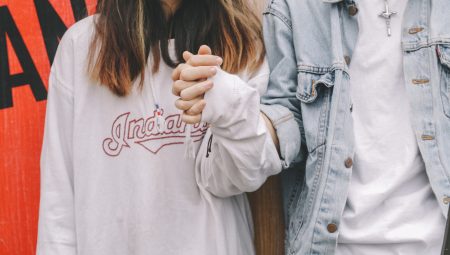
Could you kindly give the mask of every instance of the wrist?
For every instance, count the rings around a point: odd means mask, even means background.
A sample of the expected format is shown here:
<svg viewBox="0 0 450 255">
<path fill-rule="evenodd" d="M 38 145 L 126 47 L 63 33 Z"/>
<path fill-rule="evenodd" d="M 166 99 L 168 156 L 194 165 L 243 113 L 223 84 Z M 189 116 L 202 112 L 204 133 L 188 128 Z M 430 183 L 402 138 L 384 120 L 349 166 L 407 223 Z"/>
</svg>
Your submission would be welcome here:
<svg viewBox="0 0 450 255">
<path fill-rule="evenodd" d="M 221 122 L 225 121 L 227 115 L 232 111 L 233 111 L 233 107 L 239 99 L 239 92 L 237 88 L 237 77 L 224 71 L 217 67 L 217 73 L 214 77 L 210 78 L 214 85 L 212 89 L 205 93 L 204 99 L 206 103 L 205 107 L 202 114 L 202 121 L 210 124 L 213 126 L 220 126 Z"/>
</svg>

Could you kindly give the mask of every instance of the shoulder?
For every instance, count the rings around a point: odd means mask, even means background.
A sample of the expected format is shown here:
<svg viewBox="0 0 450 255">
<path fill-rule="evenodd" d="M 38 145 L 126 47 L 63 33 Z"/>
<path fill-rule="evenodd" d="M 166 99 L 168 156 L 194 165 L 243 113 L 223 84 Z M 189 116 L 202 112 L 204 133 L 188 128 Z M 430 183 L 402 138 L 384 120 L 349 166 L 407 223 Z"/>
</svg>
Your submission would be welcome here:
<svg viewBox="0 0 450 255">
<path fill-rule="evenodd" d="M 77 22 L 68 28 L 61 40 L 59 47 L 62 48 L 75 48 L 79 47 L 84 48 L 88 47 L 93 36 L 95 31 L 95 24 L 96 14 L 85 18 Z"/>
<path fill-rule="evenodd" d="M 269 0 L 267 6 L 266 10 L 265 10 L 264 14 L 269 14 L 277 17 L 281 19 L 288 19 L 290 18 L 289 11 L 289 5 L 287 1 L 288 0 Z"/>
<path fill-rule="evenodd" d="M 71 26 L 69 28 L 64 35 L 64 37 L 70 38 L 71 40 L 75 40 L 75 41 L 86 36 L 90 36 L 95 30 L 95 20 L 97 16 L 98 15 L 93 15 L 85 18 L 77 22 Z"/>
<path fill-rule="evenodd" d="M 85 51 L 88 49 L 95 30 L 95 16 L 90 16 L 83 19 L 74 24 L 65 32 L 63 37 L 62 37 L 58 47 L 58 51 L 63 51 L 63 52 L 80 50 Z"/>
<path fill-rule="evenodd" d="M 87 54 L 89 48 L 93 37 L 95 32 L 95 16 L 89 16 L 77 22 L 70 27 L 64 34 L 59 43 L 56 56 L 55 57 L 55 62 L 62 61 L 66 62 L 70 59 L 80 58 Z"/>
<path fill-rule="evenodd" d="M 76 76 L 75 72 L 81 75 L 85 75 L 85 67 L 87 64 L 87 59 L 92 36 L 93 37 L 95 29 L 95 16 L 91 16 L 81 20 L 70 27 L 65 33 L 60 41 L 51 69 L 52 74 L 61 82 L 67 84 L 72 84 Z"/>
<path fill-rule="evenodd" d="M 94 34 L 95 28 L 95 16 L 90 16 L 83 19 L 72 25 L 64 34 L 59 43 L 56 56 L 55 57 L 55 61 L 63 60 L 67 60 L 67 58 L 72 58 L 76 55 L 80 53 L 86 52 L 89 47 L 92 38 Z"/>
</svg>

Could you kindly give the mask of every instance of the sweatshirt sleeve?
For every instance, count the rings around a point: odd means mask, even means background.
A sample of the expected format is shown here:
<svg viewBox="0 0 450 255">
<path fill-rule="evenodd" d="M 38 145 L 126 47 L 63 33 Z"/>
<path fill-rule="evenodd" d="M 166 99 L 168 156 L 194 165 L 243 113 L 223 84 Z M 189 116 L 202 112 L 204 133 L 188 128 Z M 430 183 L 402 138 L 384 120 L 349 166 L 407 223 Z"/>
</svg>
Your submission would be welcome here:
<svg viewBox="0 0 450 255">
<path fill-rule="evenodd" d="M 41 182 L 40 205 L 37 250 L 37 255 L 76 255 L 76 241 L 74 211 L 74 196 L 72 151 L 73 131 L 73 94 L 70 85 L 71 76 L 73 77 L 71 65 L 73 61 L 69 39 L 65 36 L 60 43 L 51 72 L 49 82 L 49 88 L 43 145 L 41 157 Z"/>
<path fill-rule="evenodd" d="M 206 152 L 201 150 L 197 158 L 198 173 L 197 180 L 201 187 L 216 196 L 221 197 L 226 197 L 253 191 L 259 188 L 269 176 L 279 173 L 282 167 L 277 151 L 260 112 L 260 97 L 258 91 L 266 87 L 268 80 L 268 68 L 265 63 L 263 68 L 267 68 L 267 73 L 263 72 L 246 82 L 237 76 L 228 73 L 219 69 L 213 80 L 214 88 L 205 94 L 206 105 L 201 120 L 210 124 L 210 132 L 204 140 L 207 144 Z"/>
</svg>

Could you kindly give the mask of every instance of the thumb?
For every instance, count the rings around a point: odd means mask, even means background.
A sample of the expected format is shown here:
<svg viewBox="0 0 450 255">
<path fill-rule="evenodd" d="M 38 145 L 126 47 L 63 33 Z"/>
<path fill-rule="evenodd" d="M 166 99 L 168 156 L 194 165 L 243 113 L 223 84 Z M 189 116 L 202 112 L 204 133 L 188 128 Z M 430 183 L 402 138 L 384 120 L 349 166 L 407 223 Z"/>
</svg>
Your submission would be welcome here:
<svg viewBox="0 0 450 255">
<path fill-rule="evenodd" d="M 206 45 L 202 45 L 199 49 L 198 54 L 201 55 L 211 55 L 212 53 L 212 51 L 210 47 Z"/>
<path fill-rule="evenodd" d="M 193 55 L 192 53 L 188 51 L 184 51 L 183 54 L 183 58 L 185 61 L 187 63 Z"/>
</svg>

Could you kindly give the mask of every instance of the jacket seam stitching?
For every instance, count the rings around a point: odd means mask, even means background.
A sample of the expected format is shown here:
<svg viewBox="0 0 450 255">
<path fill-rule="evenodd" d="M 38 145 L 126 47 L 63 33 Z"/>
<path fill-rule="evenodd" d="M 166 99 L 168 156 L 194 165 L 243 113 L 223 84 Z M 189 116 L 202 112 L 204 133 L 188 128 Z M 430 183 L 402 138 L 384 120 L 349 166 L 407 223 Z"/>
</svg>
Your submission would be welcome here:
<svg viewBox="0 0 450 255">
<path fill-rule="evenodd" d="M 324 74 L 338 70 L 346 71 L 346 68 L 344 64 L 339 62 L 335 63 L 334 63 L 330 66 L 324 67 L 326 66 L 317 66 L 306 64 L 301 64 L 297 65 L 297 72 L 303 72 L 317 74 Z"/>
<path fill-rule="evenodd" d="M 263 14 L 265 15 L 270 14 L 276 17 L 282 21 L 289 29 L 290 31 L 294 30 L 292 28 L 292 24 L 290 20 L 284 15 L 279 11 L 269 6 Z"/>
<path fill-rule="evenodd" d="M 450 44 L 450 39 L 442 38 L 444 39 L 431 39 L 426 41 L 420 42 L 402 42 L 402 45 L 403 51 L 408 51 L 406 52 L 421 50 L 419 49 L 430 47 L 436 45 L 442 45 L 442 44 L 446 45 Z"/>
<path fill-rule="evenodd" d="M 325 161 L 326 147 L 326 142 L 321 145 L 316 147 L 313 151 L 317 151 L 317 164 L 315 168 L 316 172 L 311 189 L 312 196 L 310 198 L 307 202 L 308 207 L 311 208 L 315 201 L 317 201 L 317 196 L 318 196 L 317 192 L 321 188 L 316 186 L 319 185 L 321 177 L 322 179 L 325 164 L 324 159 Z M 327 100 L 320 117 L 321 122 L 318 128 L 318 137 L 322 137 L 326 136 L 327 124 L 323 122 L 326 121 L 329 117 L 327 112 L 330 106 L 329 103 L 329 94 L 326 95 Z M 295 241 L 299 240 L 300 230 L 295 237 Z M 314 239 L 314 235 L 313 233 L 311 240 L 312 242 Z M 316 226 L 318 214 L 315 218 Z M 312 250 L 313 243 L 311 243 L 311 248 Z M 312 214 L 309 220 L 312 220 Z"/>
<path fill-rule="evenodd" d="M 292 113 L 289 113 L 285 115 L 276 120 L 273 124 L 276 128 L 277 127 L 286 122 L 292 119 L 293 119 L 293 117 Z"/>
</svg>

